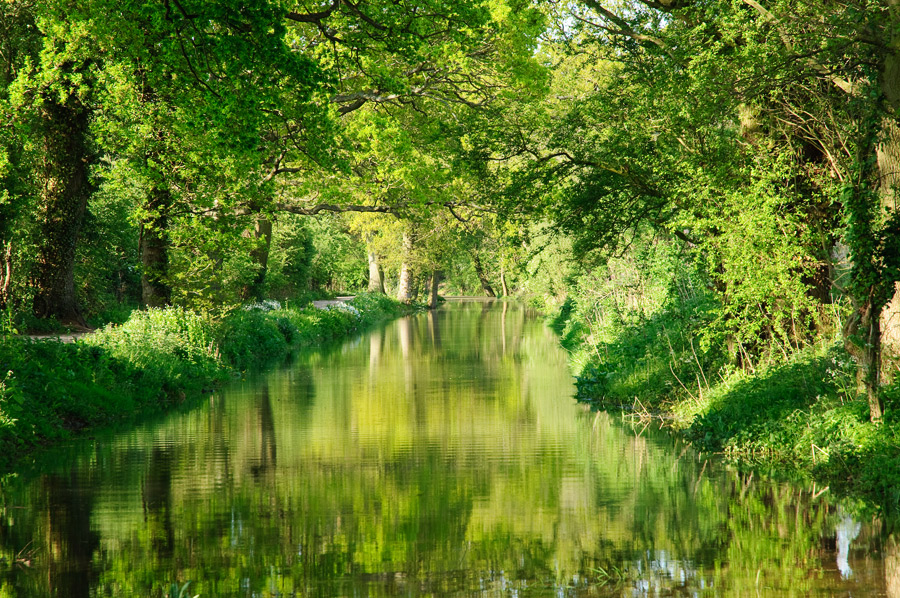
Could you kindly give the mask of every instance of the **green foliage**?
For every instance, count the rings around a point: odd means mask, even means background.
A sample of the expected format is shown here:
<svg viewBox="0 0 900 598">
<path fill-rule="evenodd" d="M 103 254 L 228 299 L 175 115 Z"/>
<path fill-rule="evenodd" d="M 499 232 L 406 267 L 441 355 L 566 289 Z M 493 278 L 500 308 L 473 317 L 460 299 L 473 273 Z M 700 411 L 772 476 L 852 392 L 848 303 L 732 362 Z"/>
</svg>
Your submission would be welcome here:
<svg viewBox="0 0 900 598">
<path fill-rule="evenodd" d="M 813 476 L 838 491 L 864 497 L 880 508 L 896 513 L 900 505 L 900 478 L 897 474 L 900 457 L 897 441 L 900 425 L 894 411 L 889 411 L 882 426 L 870 422 L 867 402 L 856 400 L 848 391 L 855 386 L 855 371 L 849 355 L 838 345 L 824 345 L 799 352 L 788 363 L 767 369 L 752 376 L 736 373 L 722 380 L 699 405 L 680 405 L 675 408 L 687 426 L 685 433 L 703 449 L 724 452 L 731 460 Z M 885 392 L 889 402 L 897 393 L 897 385 L 891 385 Z"/>
<path fill-rule="evenodd" d="M 122 314 L 126 315 L 140 303 L 140 282 L 138 241 L 141 231 L 128 219 L 134 196 L 113 185 L 107 184 L 92 195 L 81 233 L 75 268 L 75 277 L 80 304 L 88 321 L 96 326 L 112 321 L 123 322 Z"/>
<path fill-rule="evenodd" d="M 572 278 L 577 275 L 576 259 L 572 252 L 571 239 L 564 235 L 554 234 L 547 225 L 536 224 L 529 227 L 526 236 L 530 250 L 527 262 L 524 265 L 524 282 L 521 286 L 520 293 L 537 307 L 551 311 L 564 302 L 567 296 Z"/>
<path fill-rule="evenodd" d="M 309 261 L 308 278 L 312 288 L 338 293 L 352 293 L 365 287 L 367 276 L 366 251 L 363 243 L 348 232 L 346 225 L 339 216 L 325 216 L 314 219 L 309 225 L 313 232 L 314 257 Z"/>
<path fill-rule="evenodd" d="M 391 317 L 395 317 L 409 311 L 409 307 L 402 305 L 395 300 L 378 293 L 360 293 L 353 298 L 348 304 L 356 309 L 361 327 L 369 326 Z"/>
<path fill-rule="evenodd" d="M 883 509 L 900 507 L 900 478 L 893 473 L 900 460 L 896 439 L 899 429 L 893 409 L 888 411 L 882 427 L 868 422 L 868 405 L 856 398 L 856 369 L 850 356 L 829 338 L 795 347 L 773 335 L 763 344 L 759 330 L 730 330 L 721 323 L 739 317 L 707 287 L 703 270 L 678 269 L 682 255 L 671 241 L 636 239 L 628 251 L 570 280 L 569 295 L 550 324 L 561 335 L 576 370 L 577 398 L 607 408 L 623 408 L 644 419 L 659 412 L 703 451 L 722 452 L 733 462 L 814 477 L 836 490 L 862 495 Z M 885 390 L 885 404 L 896 406 L 897 385 Z M 768 281 L 748 281 L 748 286 L 776 284 L 774 272 Z M 757 338 L 755 347 L 746 341 Z"/>
<path fill-rule="evenodd" d="M 288 345 L 286 335 L 293 337 L 296 330 L 290 326 L 279 326 L 277 321 L 268 313 L 263 313 L 257 310 L 248 311 L 238 310 L 223 322 L 218 332 L 222 360 L 240 370 L 266 364 L 286 354 Z"/>
<path fill-rule="evenodd" d="M 0 381 L 0 435 L 4 434 L 4 430 L 8 428 L 12 428 L 18 421 L 24 411 L 26 402 L 25 397 L 21 389 L 19 389 L 12 378 L 12 371 L 7 371 Z"/>
<path fill-rule="evenodd" d="M 266 280 L 269 291 L 268 295 L 279 300 L 294 299 L 300 298 L 311 289 L 312 264 L 316 253 L 316 247 L 313 238 L 314 234 L 303 218 L 287 215 L 279 218 L 275 224 Z"/>
<path fill-rule="evenodd" d="M 720 452 L 733 462 L 785 473 L 811 476 L 839 491 L 863 497 L 880 508 L 895 512 L 900 506 L 900 478 L 895 473 L 900 465 L 898 442 L 900 423 L 894 410 L 888 410 L 884 424 L 878 427 L 869 421 L 868 404 L 855 398 L 855 366 L 840 345 L 824 343 L 795 352 L 786 363 L 773 360 L 755 371 L 736 369 L 721 351 L 703 351 L 695 340 L 711 322 L 710 313 L 698 304 L 693 311 L 685 305 L 678 310 L 668 307 L 646 320 L 622 327 L 619 337 L 592 347 L 586 334 L 571 348 L 575 364 L 582 363 L 576 381 L 578 400 L 595 402 L 603 407 L 635 410 L 641 418 L 661 411 L 668 422 L 704 451 Z M 896 406 L 900 385 L 895 384 L 885 389 L 885 404 Z M 565 332 L 574 327 L 568 322 Z"/>
<path fill-rule="evenodd" d="M 803 455 L 788 441 L 791 434 L 796 434 L 796 425 L 805 425 L 808 412 L 814 405 L 819 409 L 837 395 L 833 381 L 828 381 L 827 370 L 842 356 L 834 348 L 831 354 L 813 351 L 807 351 L 797 356 L 789 363 L 773 367 L 752 376 L 738 372 L 728 377 L 705 397 L 688 429 L 688 434 L 705 450 L 765 455 L 799 465 L 809 454 Z"/>
<path fill-rule="evenodd" d="M 83 428 L 130 420 L 144 413 L 157 411 L 209 390 L 232 373 L 262 367 L 286 356 L 290 351 L 336 339 L 409 309 L 384 295 L 361 295 L 350 304 L 341 304 L 324 309 L 283 309 L 275 301 L 240 309 L 219 321 L 181 308 L 137 310 L 121 325 L 112 324 L 74 343 L 65 344 L 56 340 L 34 341 L 14 335 L 0 335 L 0 361 L 5 369 L 0 377 L 0 452 L 9 460 L 41 443 L 58 439 Z"/>
<path fill-rule="evenodd" d="M 579 347 L 584 364 L 578 374 L 576 382 L 579 399 L 597 401 L 603 405 L 613 407 L 632 407 L 637 399 L 643 406 L 656 408 L 675 397 L 686 397 L 694 400 L 708 391 L 710 381 L 725 365 L 725 356 L 719 346 L 704 351 L 696 340 L 710 321 L 710 304 L 698 300 L 684 304 L 668 306 L 642 321 L 621 325 L 617 335 L 605 342 L 589 335 L 583 342 L 586 346 Z"/>
<path fill-rule="evenodd" d="M 215 371 L 217 359 L 214 328 L 211 322 L 199 314 L 178 308 L 135 311 L 127 322 L 119 326 L 111 326 L 87 337 L 84 343 L 106 349 L 112 356 L 127 360 L 139 368 L 160 368 L 162 375 L 175 380 L 183 376 L 199 377 Z"/>
<path fill-rule="evenodd" d="M 36 443 L 65 436 L 69 431 L 130 417 L 130 413 L 156 400 L 155 394 L 161 391 L 128 364 L 90 346 L 60 343 L 56 341 L 32 341 L 16 337 L 4 337 L 0 342 L 0 355 L 7 370 L 3 382 L 2 418 L 5 423 L 0 433 L 0 443 L 7 459 Z"/>
</svg>

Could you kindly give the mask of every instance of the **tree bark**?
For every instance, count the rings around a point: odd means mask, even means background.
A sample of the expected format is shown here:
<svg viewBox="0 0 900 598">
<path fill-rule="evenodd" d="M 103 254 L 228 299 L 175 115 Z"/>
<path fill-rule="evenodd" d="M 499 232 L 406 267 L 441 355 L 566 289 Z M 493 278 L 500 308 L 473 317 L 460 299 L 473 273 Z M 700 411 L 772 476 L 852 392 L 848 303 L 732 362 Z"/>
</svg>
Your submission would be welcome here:
<svg viewBox="0 0 900 598">
<path fill-rule="evenodd" d="M 438 270 L 432 270 L 430 281 L 430 288 L 428 304 L 428 309 L 434 309 L 438 306 L 439 298 L 438 289 L 440 282 L 443 278 L 442 273 Z"/>
<path fill-rule="evenodd" d="M 895 212 L 898 208 L 898 189 L 900 189 L 900 129 L 892 119 L 886 119 L 883 132 L 882 141 L 878 148 L 877 155 L 877 160 L 880 182 L 881 205 L 887 213 Z M 882 311 L 880 318 L 881 338 L 881 343 L 883 358 L 895 359 L 900 356 L 900 284 L 895 283 L 892 298 Z M 887 373 L 890 369 L 882 367 L 882 372 Z"/>
<path fill-rule="evenodd" d="M 857 362 L 857 391 L 866 396 L 870 407 L 870 418 L 874 423 L 882 420 L 884 408 L 880 394 L 882 371 L 882 347 L 893 345 L 891 322 L 894 309 L 889 303 L 896 294 L 897 281 L 888 276 L 897 265 L 881 263 L 889 256 L 879 254 L 877 243 L 885 243 L 898 233 L 894 219 L 897 211 L 897 198 L 900 181 L 900 131 L 896 118 L 900 110 L 900 35 L 892 25 L 886 29 L 891 38 L 886 41 L 887 50 L 882 56 L 879 87 L 884 103 L 871 114 L 864 110 L 860 117 L 860 140 L 856 156 L 854 188 L 848 198 L 847 207 L 850 217 L 850 233 L 857 243 L 851 243 L 855 291 L 853 299 L 856 310 L 845 327 L 845 346 Z M 889 0 L 891 25 L 900 22 L 900 1 Z M 887 224 L 879 227 L 881 214 L 887 214 Z"/>
<path fill-rule="evenodd" d="M 889 212 L 897 210 L 900 196 L 900 129 L 896 121 L 896 115 L 900 109 L 900 44 L 900 35 L 892 30 L 888 46 L 891 50 L 886 54 L 881 75 L 880 85 L 891 114 L 884 119 L 883 131 L 880 144 L 877 150 L 877 157 L 882 205 Z M 890 302 L 884 309 L 881 316 L 881 342 L 883 353 L 891 358 L 900 357 L 900 285 L 895 284 L 894 293 Z M 889 0 L 892 24 L 900 21 L 900 2 L 896 0 Z"/>
<path fill-rule="evenodd" d="M 40 318 L 56 317 L 61 323 L 85 327 L 85 322 L 77 302 L 74 279 L 74 270 L 77 244 L 91 190 L 88 178 L 90 157 L 87 142 L 90 112 L 77 97 L 71 97 L 64 103 L 58 102 L 55 95 L 48 93 L 44 100 L 43 115 L 43 148 L 40 198 L 43 212 L 39 216 L 43 242 L 38 250 L 33 279 L 36 292 L 33 304 L 33 313 Z"/>
<path fill-rule="evenodd" d="M 401 266 L 397 292 L 397 300 L 404 303 L 410 303 L 413 299 L 412 293 L 413 291 L 413 277 L 411 267 L 405 260 Z"/>
<path fill-rule="evenodd" d="M 12 278 L 12 242 L 0 243 L 0 248 L 2 248 L 2 263 L 0 263 L 0 309 L 4 309 L 10 304 L 10 290 Z"/>
<path fill-rule="evenodd" d="M 170 192 L 166 187 L 156 186 L 150 192 L 147 205 L 148 216 L 142 221 L 140 248 L 142 267 L 142 303 L 148 307 L 162 307 L 170 304 L 172 290 L 169 281 L 169 258 L 168 215 L 172 201 Z"/>
<path fill-rule="evenodd" d="M 881 330 L 880 325 L 881 309 L 876 301 L 869 299 L 852 315 L 844 329 L 845 346 L 857 364 L 857 394 L 867 397 L 871 421 L 880 422 L 883 417 L 883 405 L 879 394 L 881 371 Z"/>
<path fill-rule="evenodd" d="M 844 326 L 843 334 L 845 347 L 857 363 L 857 393 L 866 396 L 869 404 L 871 421 L 880 422 L 884 413 L 879 391 L 881 374 L 881 315 L 893 292 L 895 281 L 889 277 L 879 247 L 892 234 L 890 220 L 884 225 L 882 221 L 884 190 L 877 183 L 880 173 L 877 163 L 876 141 L 880 134 L 879 112 L 864 109 L 857 115 L 859 128 L 854 144 L 854 161 L 843 194 L 842 200 L 848 223 L 846 237 L 852 263 L 852 273 L 850 285 L 850 297 L 854 310 Z"/>
<path fill-rule="evenodd" d="M 491 285 L 488 279 L 479 255 L 477 250 L 473 250 L 471 254 L 473 261 L 473 265 L 482 287 L 484 294 L 489 297 L 496 297 L 496 294 Z"/>
<path fill-rule="evenodd" d="M 368 269 L 369 275 L 367 292 L 372 293 L 385 294 L 383 271 L 379 262 L 377 254 L 373 248 L 371 235 L 366 236 L 368 260 Z"/>
<path fill-rule="evenodd" d="M 403 261 L 401 266 L 397 292 L 397 300 L 404 303 L 410 303 L 414 299 L 413 290 L 414 281 L 412 267 L 410 263 L 412 255 L 413 240 L 411 233 L 404 233 L 402 238 L 403 248 Z"/>
<path fill-rule="evenodd" d="M 502 292 L 504 297 L 510 297 L 510 291 L 508 286 L 506 277 L 505 268 L 501 268 L 500 277 Z"/>
</svg>

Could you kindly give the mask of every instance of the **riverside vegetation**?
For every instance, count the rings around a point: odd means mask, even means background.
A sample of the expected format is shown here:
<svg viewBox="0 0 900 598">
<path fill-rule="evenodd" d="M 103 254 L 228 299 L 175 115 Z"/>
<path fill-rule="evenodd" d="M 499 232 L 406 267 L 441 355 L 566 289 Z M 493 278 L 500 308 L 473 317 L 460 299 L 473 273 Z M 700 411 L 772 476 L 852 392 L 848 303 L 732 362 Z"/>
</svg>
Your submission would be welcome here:
<svg viewBox="0 0 900 598">
<path fill-rule="evenodd" d="M 659 419 L 702 451 L 721 453 L 733 464 L 779 475 L 812 479 L 843 496 L 863 501 L 855 506 L 896 514 L 900 505 L 900 421 L 895 410 L 887 410 L 881 424 L 870 421 L 867 403 L 858 399 L 855 367 L 837 332 L 805 347 L 782 350 L 772 343 L 754 355 L 737 346 L 732 354 L 716 320 L 722 309 L 710 293 L 675 285 L 660 285 L 663 280 L 646 271 L 632 271 L 633 280 L 642 279 L 642 285 L 625 285 L 620 273 L 605 284 L 591 286 L 593 292 L 570 296 L 556 311 L 549 324 L 562 335 L 562 343 L 570 352 L 576 375 L 577 399 L 603 409 L 612 409 L 639 423 Z M 886 402 L 892 405 L 900 396 L 900 385 L 895 381 L 881 389 Z M 636 297 L 634 288 L 642 288 L 648 295 Z"/>
<path fill-rule="evenodd" d="M 0 362 L 5 370 L 0 378 L 0 466 L 5 468 L 34 447 L 63 439 L 84 428 L 134 421 L 138 417 L 190 402 L 238 373 L 276 363 L 298 349 L 338 339 L 411 309 L 383 295 L 361 294 L 348 302 L 321 309 L 313 307 L 283 308 L 274 301 L 251 304 L 216 320 L 177 307 L 136 312 L 122 325 L 110 325 L 73 343 L 61 343 L 54 339 L 34 340 L 18 335 L 0 335 Z"/>
<path fill-rule="evenodd" d="M 568 306 L 567 340 L 579 345 L 581 394 L 647 411 L 663 407 L 699 445 L 751 462 L 811 472 L 837 487 L 854 488 L 887 507 L 898 503 L 896 359 L 900 352 L 900 7 L 894 0 L 577 0 L 253 1 L 17 0 L 0 3 L 0 307 L 19 328 L 43 328 L 49 320 L 76 327 L 126 319 L 131 309 L 173 307 L 201 344 L 187 347 L 173 335 L 171 350 L 188 373 L 206 371 L 211 361 L 240 366 L 249 358 L 240 338 L 252 319 L 234 307 L 265 298 L 288 300 L 341 292 L 389 293 L 405 304 L 425 294 L 433 307 L 442 293 L 527 296 L 548 309 Z M 35 344 L 36 362 L 119 358 L 86 346 L 58 349 Z M 5 376 L 7 427 L 20 425 L 29 410 L 16 400 L 29 380 Z M 209 332 L 190 313 L 240 313 Z M 70 428 L 92 418 L 69 412 Z M 274 332 L 277 319 L 259 325 Z"/>
</svg>

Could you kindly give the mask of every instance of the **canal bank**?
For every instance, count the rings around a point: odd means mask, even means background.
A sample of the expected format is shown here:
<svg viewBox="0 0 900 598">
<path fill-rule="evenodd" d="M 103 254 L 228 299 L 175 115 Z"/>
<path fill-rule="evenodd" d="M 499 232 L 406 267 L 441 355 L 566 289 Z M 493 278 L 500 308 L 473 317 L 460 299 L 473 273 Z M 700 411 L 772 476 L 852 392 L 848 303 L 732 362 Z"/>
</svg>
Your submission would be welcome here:
<svg viewBox="0 0 900 598">
<path fill-rule="evenodd" d="M 229 379 L 277 362 L 300 348 L 332 342 L 365 329 L 377 323 L 410 312 L 410 308 L 384 296 L 363 294 L 349 301 L 320 307 L 284 308 L 272 301 L 240 308 L 219 319 L 176 308 L 137 311 L 123 325 L 112 325 L 68 343 L 53 339 L 34 339 L 11 335 L 0 335 L 0 467 L 8 472 L 22 456 L 40 446 L 56 443 L 93 428 L 128 422 L 198 399 Z"/>
<path fill-rule="evenodd" d="M 536 313 L 509 302 L 465 302 L 400 319 L 321 350 L 299 352 L 289 365 L 230 382 L 190 410 L 177 410 L 129 429 L 63 445 L 0 488 L 0 587 L 11 596 L 165 595 L 173 583 L 202 596 L 621 596 L 688 595 L 711 596 L 898 596 L 889 579 L 894 537 L 882 521 L 852 518 L 817 485 L 799 485 L 739 472 L 652 425 L 635 427 L 618 414 L 598 413 L 575 401 L 567 355 Z"/>
<path fill-rule="evenodd" d="M 886 409 L 883 423 L 870 422 L 867 399 L 857 397 L 856 367 L 839 340 L 810 346 L 789 353 L 774 352 L 767 357 L 738 353 L 736 358 L 726 349 L 727 339 L 715 344 L 708 338 L 709 318 L 698 305 L 666 309 L 650 317 L 617 327 L 615 335 L 605 336 L 593 333 L 570 303 L 549 322 L 561 336 L 575 372 L 578 399 L 598 409 L 621 411 L 638 420 L 658 420 L 700 450 L 719 454 L 735 465 L 779 475 L 813 481 L 854 502 L 856 510 L 884 512 L 894 517 L 900 510 L 900 420 L 896 407 L 900 402 L 900 385 L 897 380 L 881 389 Z"/>
</svg>

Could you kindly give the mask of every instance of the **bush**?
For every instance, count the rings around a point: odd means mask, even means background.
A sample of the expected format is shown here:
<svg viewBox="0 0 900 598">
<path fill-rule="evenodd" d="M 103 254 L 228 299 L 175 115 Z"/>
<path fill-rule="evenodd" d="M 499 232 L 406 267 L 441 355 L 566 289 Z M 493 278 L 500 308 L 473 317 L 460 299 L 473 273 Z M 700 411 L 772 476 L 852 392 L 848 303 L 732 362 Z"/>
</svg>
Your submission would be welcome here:
<svg viewBox="0 0 900 598">
<path fill-rule="evenodd" d="M 208 319 L 196 313 L 179 308 L 138 310 L 122 325 L 113 325 L 85 338 L 84 344 L 103 348 L 111 357 L 122 360 L 162 381 L 177 381 L 183 379 L 199 379 L 214 378 L 221 366 L 218 362 L 216 340 L 213 326 Z"/>
<path fill-rule="evenodd" d="M 219 343 L 222 358 L 227 365 L 239 370 L 262 366 L 286 355 L 289 345 L 283 330 L 290 332 L 290 328 L 286 326 L 279 327 L 278 320 L 284 320 L 290 325 L 290 321 L 283 317 L 274 317 L 270 314 L 278 312 L 265 312 L 254 310 L 252 311 L 238 311 L 223 322 L 218 331 Z"/>
<path fill-rule="evenodd" d="M 407 313 L 409 309 L 408 306 L 404 306 L 395 300 L 381 293 L 362 293 L 355 296 L 348 304 L 357 309 L 360 315 L 360 326 L 367 326 L 390 317 L 395 317 L 403 313 Z"/>
</svg>

